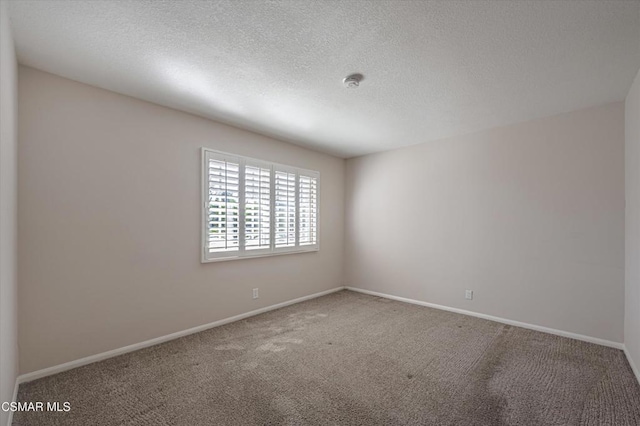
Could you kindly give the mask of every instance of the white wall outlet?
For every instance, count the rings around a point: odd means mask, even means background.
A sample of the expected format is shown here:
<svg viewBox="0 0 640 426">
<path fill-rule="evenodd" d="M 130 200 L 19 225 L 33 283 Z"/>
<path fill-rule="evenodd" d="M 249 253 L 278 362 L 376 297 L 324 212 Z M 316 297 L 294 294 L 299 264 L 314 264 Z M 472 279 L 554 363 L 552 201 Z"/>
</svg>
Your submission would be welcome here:
<svg viewBox="0 0 640 426">
<path fill-rule="evenodd" d="M 465 299 L 470 300 L 474 299 L 473 298 L 473 292 L 474 291 L 466 289 L 468 290 L 465 290 Z"/>
<path fill-rule="evenodd" d="M 259 290 L 258 288 L 254 288 L 253 291 L 253 299 L 258 299 L 259 297 Z"/>
</svg>

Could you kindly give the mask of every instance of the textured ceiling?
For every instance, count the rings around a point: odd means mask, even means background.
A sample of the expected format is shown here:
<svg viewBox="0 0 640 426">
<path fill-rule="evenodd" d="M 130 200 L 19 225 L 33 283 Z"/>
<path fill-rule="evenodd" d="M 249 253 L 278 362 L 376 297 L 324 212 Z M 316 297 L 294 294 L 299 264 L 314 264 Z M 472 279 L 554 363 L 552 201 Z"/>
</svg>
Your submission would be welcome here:
<svg viewBox="0 0 640 426">
<path fill-rule="evenodd" d="M 356 0 L 334 1 L 12 1 L 9 8 L 20 62 L 65 77 L 235 125 L 345 158 L 475 131 L 624 99 L 640 64 L 640 1 L 360 1 Z M 341 80 L 352 72 L 363 72 L 365 79 L 357 90 L 343 88 Z"/>
</svg>

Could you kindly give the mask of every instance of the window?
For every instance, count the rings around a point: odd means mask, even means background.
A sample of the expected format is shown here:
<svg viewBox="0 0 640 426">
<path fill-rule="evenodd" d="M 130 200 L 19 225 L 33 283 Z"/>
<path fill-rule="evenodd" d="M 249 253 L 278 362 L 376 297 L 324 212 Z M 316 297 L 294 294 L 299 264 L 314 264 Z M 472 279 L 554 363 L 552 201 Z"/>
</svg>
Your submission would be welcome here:
<svg viewBox="0 0 640 426">
<path fill-rule="evenodd" d="M 318 250 L 319 172 L 312 171 L 215 151 L 202 148 L 203 166 L 203 262 Z"/>
</svg>

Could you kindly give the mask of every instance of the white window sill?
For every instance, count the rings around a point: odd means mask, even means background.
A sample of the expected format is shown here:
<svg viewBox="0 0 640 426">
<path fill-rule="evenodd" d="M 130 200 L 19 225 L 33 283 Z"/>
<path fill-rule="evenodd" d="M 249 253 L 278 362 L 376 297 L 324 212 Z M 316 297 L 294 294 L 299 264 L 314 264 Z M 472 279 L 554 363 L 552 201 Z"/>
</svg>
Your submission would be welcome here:
<svg viewBox="0 0 640 426">
<path fill-rule="evenodd" d="M 297 254 L 318 252 L 320 247 L 311 247 L 309 248 L 301 248 L 294 250 L 279 251 L 264 253 L 244 255 L 240 256 L 236 255 L 232 255 L 223 257 L 209 258 L 202 258 L 200 263 L 211 263 L 227 261 L 247 259 L 267 257 L 275 256 Z"/>
</svg>

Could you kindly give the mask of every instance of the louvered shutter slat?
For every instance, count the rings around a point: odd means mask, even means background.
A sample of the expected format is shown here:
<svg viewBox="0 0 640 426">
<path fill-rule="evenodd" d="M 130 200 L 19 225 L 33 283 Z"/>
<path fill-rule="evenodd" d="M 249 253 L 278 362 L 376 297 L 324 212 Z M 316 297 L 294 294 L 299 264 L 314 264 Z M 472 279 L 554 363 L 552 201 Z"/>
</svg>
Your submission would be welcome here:
<svg viewBox="0 0 640 426">
<path fill-rule="evenodd" d="M 270 207 L 271 199 L 270 188 L 271 176 L 271 172 L 270 168 L 250 165 L 245 165 L 245 250 L 269 249 L 271 245 L 271 211 Z"/>
<path fill-rule="evenodd" d="M 294 247 L 296 243 L 296 203 L 295 184 L 296 174 L 276 169 L 275 174 L 275 248 Z"/>
<path fill-rule="evenodd" d="M 301 174 L 299 177 L 299 221 L 299 242 L 300 246 L 317 244 L 317 177 L 306 176 Z"/>
<path fill-rule="evenodd" d="M 239 251 L 239 219 L 240 215 L 239 208 L 239 164 L 219 159 L 210 159 L 208 166 L 208 204 L 207 237 L 208 249 L 209 253 Z"/>
</svg>

